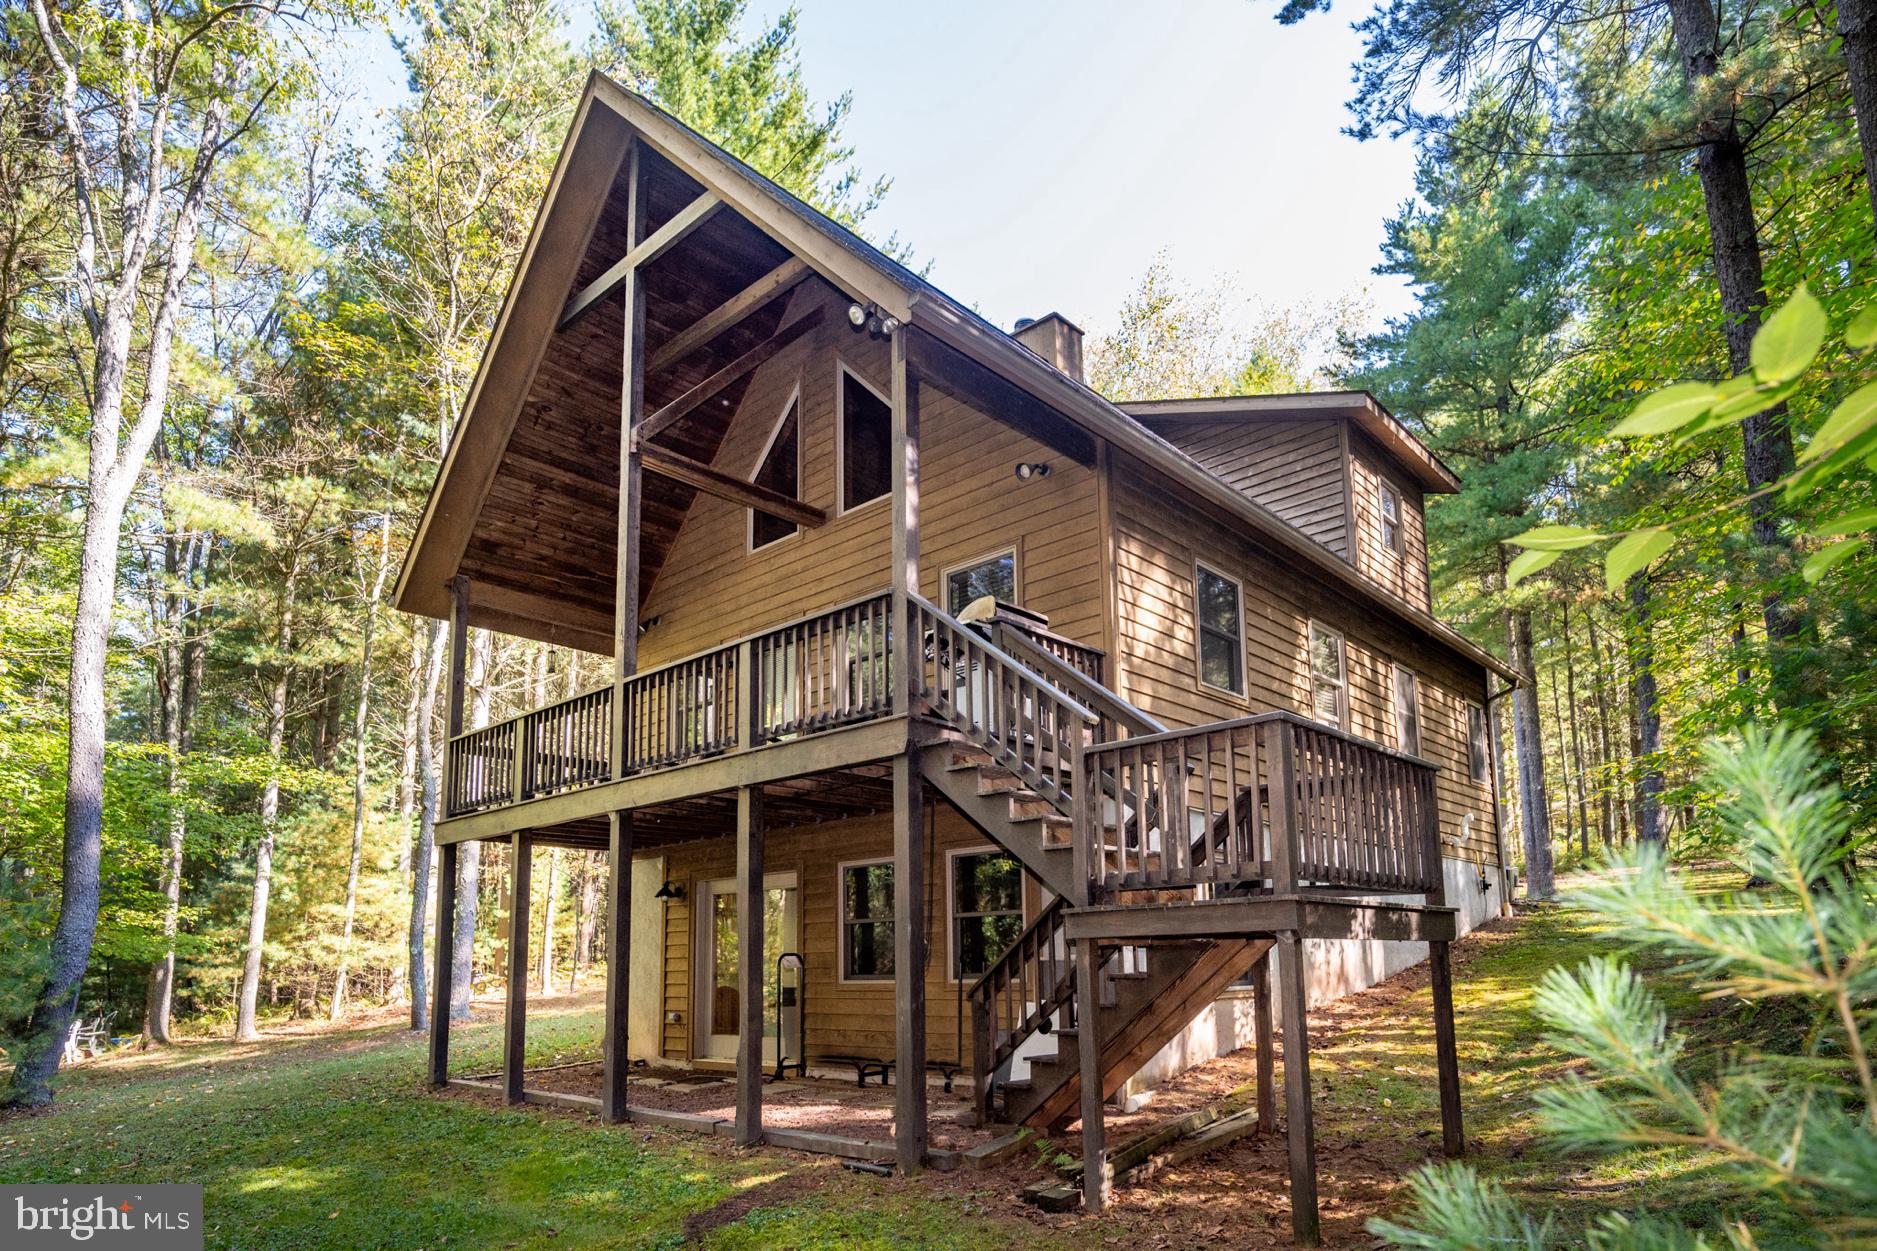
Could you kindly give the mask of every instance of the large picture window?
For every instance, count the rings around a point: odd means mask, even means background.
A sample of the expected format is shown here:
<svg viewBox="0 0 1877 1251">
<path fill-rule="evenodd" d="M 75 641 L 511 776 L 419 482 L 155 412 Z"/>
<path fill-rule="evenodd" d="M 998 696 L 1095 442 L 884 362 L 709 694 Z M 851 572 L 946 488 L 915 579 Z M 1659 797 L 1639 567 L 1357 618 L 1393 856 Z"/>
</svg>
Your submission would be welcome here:
<svg viewBox="0 0 1877 1251">
<path fill-rule="evenodd" d="M 999 850 L 955 853 L 951 859 L 950 908 L 952 926 L 951 975 L 955 981 L 979 978 L 998 959 L 1022 931 L 1022 871 L 1017 861 Z"/>
<path fill-rule="evenodd" d="M 1015 550 L 1007 550 L 979 561 L 950 570 L 945 574 L 945 592 L 946 610 L 955 616 L 971 603 L 987 594 L 1002 602 L 1017 603 Z"/>
<path fill-rule="evenodd" d="M 788 403 L 753 476 L 754 483 L 792 498 L 799 498 L 800 461 L 799 456 L 799 397 L 793 397 Z M 793 535 L 799 531 L 798 523 L 756 510 L 751 510 L 750 549 L 755 550 Z"/>
<path fill-rule="evenodd" d="M 892 417 L 890 404 L 843 365 L 838 369 L 841 442 L 841 509 L 846 511 L 886 495 L 891 491 L 892 448 Z"/>
<path fill-rule="evenodd" d="M 1312 620 L 1309 624 L 1309 663 L 1311 679 L 1311 714 L 1317 719 L 1340 728 L 1347 728 L 1348 697 L 1344 635 Z"/>
<path fill-rule="evenodd" d="M 1242 617 L 1239 585 L 1231 578 L 1200 565 L 1196 572 L 1196 603 L 1198 626 L 1199 668 L 1201 681 L 1207 685 L 1236 694 L 1244 694 Z"/>
<path fill-rule="evenodd" d="M 891 980 L 894 974 L 894 869 L 891 860 L 841 865 L 842 924 L 841 928 L 842 976 L 844 980 Z"/>
<path fill-rule="evenodd" d="M 1417 756 L 1421 754 L 1421 725 L 1418 701 L 1418 683 L 1413 670 L 1397 665 L 1394 669 L 1394 706 L 1398 746 L 1401 751 Z"/>
</svg>

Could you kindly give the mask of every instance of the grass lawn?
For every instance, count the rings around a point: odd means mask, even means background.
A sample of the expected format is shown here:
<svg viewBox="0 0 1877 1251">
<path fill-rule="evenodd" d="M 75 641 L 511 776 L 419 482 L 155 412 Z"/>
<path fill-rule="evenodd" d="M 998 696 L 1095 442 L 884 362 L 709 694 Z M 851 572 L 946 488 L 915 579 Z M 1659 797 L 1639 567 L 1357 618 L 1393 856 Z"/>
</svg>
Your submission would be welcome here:
<svg viewBox="0 0 1877 1251">
<path fill-rule="evenodd" d="M 206 1185 L 208 1245 L 229 1248 L 363 1248 L 910 1247 L 1230 1246 L 1286 1245 L 1286 1185 L 1281 1141 L 1249 1140 L 1120 1196 L 1114 1210 L 1098 1220 L 1038 1214 L 1012 1197 L 1036 1161 L 985 1174 L 880 1179 L 852 1173 L 825 1159 L 772 1150 L 738 1151 L 726 1142 L 642 1127 L 600 1127 L 581 1115 L 428 1092 L 421 1081 L 424 1041 L 387 1022 L 338 1031 L 286 1032 L 255 1045 L 200 1041 L 163 1052 L 109 1056 L 64 1075 L 52 1114 L 0 1118 L 0 1181 L 200 1182 Z M 1580 910 L 1549 906 L 1462 943 L 1456 981 L 1464 1107 L 1475 1163 L 1570 1220 L 1610 1205 L 1657 1205 L 1663 1179 L 1686 1170 L 1678 1160 L 1566 1161 L 1535 1152 L 1529 1117 L 1532 1094 L 1573 1063 L 1544 1045 L 1530 1010 L 1533 987 L 1546 969 L 1606 949 L 1610 939 Z M 1372 1246 L 1360 1225 L 1371 1215 L 1399 1211 L 1402 1175 L 1438 1152 L 1438 1119 L 1426 974 L 1418 969 L 1312 1017 L 1325 1228 L 1332 1245 Z M 530 1012 L 530 1064 L 588 1057 L 597 1053 L 597 1001 L 589 997 L 537 1003 Z M 496 1068 L 500 1023 L 479 1006 L 479 1019 L 454 1031 L 454 1072 Z"/>
</svg>

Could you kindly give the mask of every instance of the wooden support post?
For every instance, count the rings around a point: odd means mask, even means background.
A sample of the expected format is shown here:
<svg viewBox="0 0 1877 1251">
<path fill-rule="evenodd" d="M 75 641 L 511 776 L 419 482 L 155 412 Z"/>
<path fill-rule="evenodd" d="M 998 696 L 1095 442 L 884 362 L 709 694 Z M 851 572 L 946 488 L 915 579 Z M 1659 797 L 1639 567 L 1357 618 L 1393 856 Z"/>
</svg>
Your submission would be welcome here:
<svg viewBox="0 0 1877 1251">
<path fill-rule="evenodd" d="M 754 1146 L 762 1140 L 762 1104 L 763 981 L 767 954 L 764 949 L 764 836 L 763 789 L 758 785 L 737 788 L 737 855 L 739 1019 L 735 1129 L 735 1142 L 741 1146 Z"/>
<path fill-rule="evenodd" d="M 895 758 L 893 769 L 895 1000 L 897 1022 L 896 1045 L 895 1145 L 897 1162 L 903 1174 L 914 1175 L 924 1167 L 928 1138 L 928 1108 L 926 1080 L 926 1006 L 925 995 L 927 946 L 924 790 L 917 757 L 909 753 Z"/>
<path fill-rule="evenodd" d="M 989 1124 L 993 1074 L 991 1066 L 991 1055 L 994 1048 L 992 1016 L 988 1003 L 984 999 L 972 998 L 972 1015 L 973 1063 L 972 1071 L 974 1118 L 979 1127 Z"/>
<path fill-rule="evenodd" d="M 631 926 L 631 862 L 633 835 L 633 815 L 629 810 L 610 813 L 606 898 L 607 985 L 603 1034 L 603 1085 L 601 1095 L 602 1119 L 608 1123 L 621 1123 L 627 1118 L 629 1057 L 628 1050 L 630 940 Z"/>
<path fill-rule="evenodd" d="M 1296 780 L 1295 739 L 1290 724 L 1280 719 L 1266 724 L 1265 733 L 1266 760 L 1269 771 L 1269 817 L 1270 821 L 1272 890 L 1277 896 L 1295 894 L 1298 887 L 1298 842 L 1295 815 Z"/>
<path fill-rule="evenodd" d="M 908 637 L 908 596 L 920 590 L 920 423 L 917 392 L 918 380 L 908 363 L 909 329 L 903 326 L 891 336 L 892 470 L 892 545 L 893 637 L 898 640 L 894 658 L 893 713 L 899 716 L 908 714 L 917 667 L 913 662 L 914 651 L 923 641 Z"/>
<path fill-rule="evenodd" d="M 1256 1040 L 1256 1105 L 1258 1126 L 1261 1133 L 1274 1132 L 1276 1125 L 1274 1076 L 1275 1048 L 1268 951 L 1261 954 L 1251 972 Z"/>
<path fill-rule="evenodd" d="M 509 918 L 507 988 L 504 1024 L 504 1085 L 507 1102 L 516 1105 L 523 1101 L 525 1053 L 525 1021 L 529 965 L 528 942 L 531 876 L 532 837 L 523 831 L 511 835 L 511 884 Z"/>
<path fill-rule="evenodd" d="M 446 725 L 444 782 L 442 800 L 443 815 L 451 815 L 459 809 L 463 764 L 458 757 L 457 737 L 464 732 L 466 700 L 465 680 L 468 645 L 470 580 L 459 575 L 449 580 L 450 607 L 448 667 L 446 690 Z"/>
<path fill-rule="evenodd" d="M 614 687 L 611 733 L 611 777 L 621 778 L 629 719 L 625 683 L 637 670 L 643 471 L 635 436 L 643 410 L 645 291 L 639 271 L 633 266 L 621 279 L 624 304 L 623 377 L 619 439 L 620 469 L 616 538 L 614 629 Z M 639 145 L 635 137 L 627 157 L 629 190 L 626 228 L 628 250 L 636 246 L 642 232 L 643 213 Z"/>
<path fill-rule="evenodd" d="M 443 1086 L 448 1080 L 450 985 L 450 970 L 453 963 L 458 844 L 452 843 L 441 846 L 438 876 L 435 971 L 431 984 L 432 1000 L 430 1018 L 429 1079 L 433 1086 Z"/>
<path fill-rule="evenodd" d="M 1097 941 L 1087 937 L 1075 940 L 1077 1015 L 1084 1201 L 1085 1212 L 1098 1213 L 1104 1208 L 1112 1181 L 1105 1139 L 1105 1122 L 1101 1073 L 1101 1042 L 1099 1036 L 1099 951 Z"/>
<path fill-rule="evenodd" d="M 1431 986 L 1434 1012 L 1438 1077 L 1444 1154 L 1451 1159 L 1464 1155 L 1464 1142 L 1455 1023 L 1453 1008 L 1449 942 L 1433 940 L 1430 944 Z"/>
<path fill-rule="evenodd" d="M 1312 1100 L 1308 1061 L 1307 996 L 1302 938 L 1296 933 L 1278 935 L 1280 1005 L 1284 1035 L 1284 1068 L 1293 1237 L 1297 1245 L 1315 1247 L 1320 1241 Z"/>
</svg>

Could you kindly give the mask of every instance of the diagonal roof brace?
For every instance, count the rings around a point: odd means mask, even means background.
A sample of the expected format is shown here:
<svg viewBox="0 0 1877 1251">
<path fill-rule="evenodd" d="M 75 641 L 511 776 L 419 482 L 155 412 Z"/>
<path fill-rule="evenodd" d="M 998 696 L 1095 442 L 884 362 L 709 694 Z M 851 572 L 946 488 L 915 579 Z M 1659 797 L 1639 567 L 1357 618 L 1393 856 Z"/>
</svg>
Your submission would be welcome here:
<svg viewBox="0 0 1877 1251">
<path fill-rule="evenodd" d="M 722 200 L 715 193 L 705 192 L 682 209 L 657 231 L 634 247 L 569 301 L 557 324 L 556 330 L 564 330 L 618 288 L 629 272 L 653 261 L 680 242 L 722 206 Z"/>
</svg>

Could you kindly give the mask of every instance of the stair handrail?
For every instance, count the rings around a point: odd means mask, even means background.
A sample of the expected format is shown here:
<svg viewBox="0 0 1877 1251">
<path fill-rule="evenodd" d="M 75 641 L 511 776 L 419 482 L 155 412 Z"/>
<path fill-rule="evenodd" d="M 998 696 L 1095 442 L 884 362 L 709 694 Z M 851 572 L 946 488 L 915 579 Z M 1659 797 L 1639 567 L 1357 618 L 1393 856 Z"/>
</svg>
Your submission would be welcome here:
<svg viewBox="0 0 1877 1251">
<path fill-rule="evenodd" d="M 992 621 L 992 641 L 1062 690 L 1097 713 L 1104 728 L 1111 724 L 1126 729 L 1130 736 L 1163 733 L 1169 728 L 1102 683 L 1078 670 L 1028 637 L 1029 630 L 1016 622 Z"/>
</svg>

